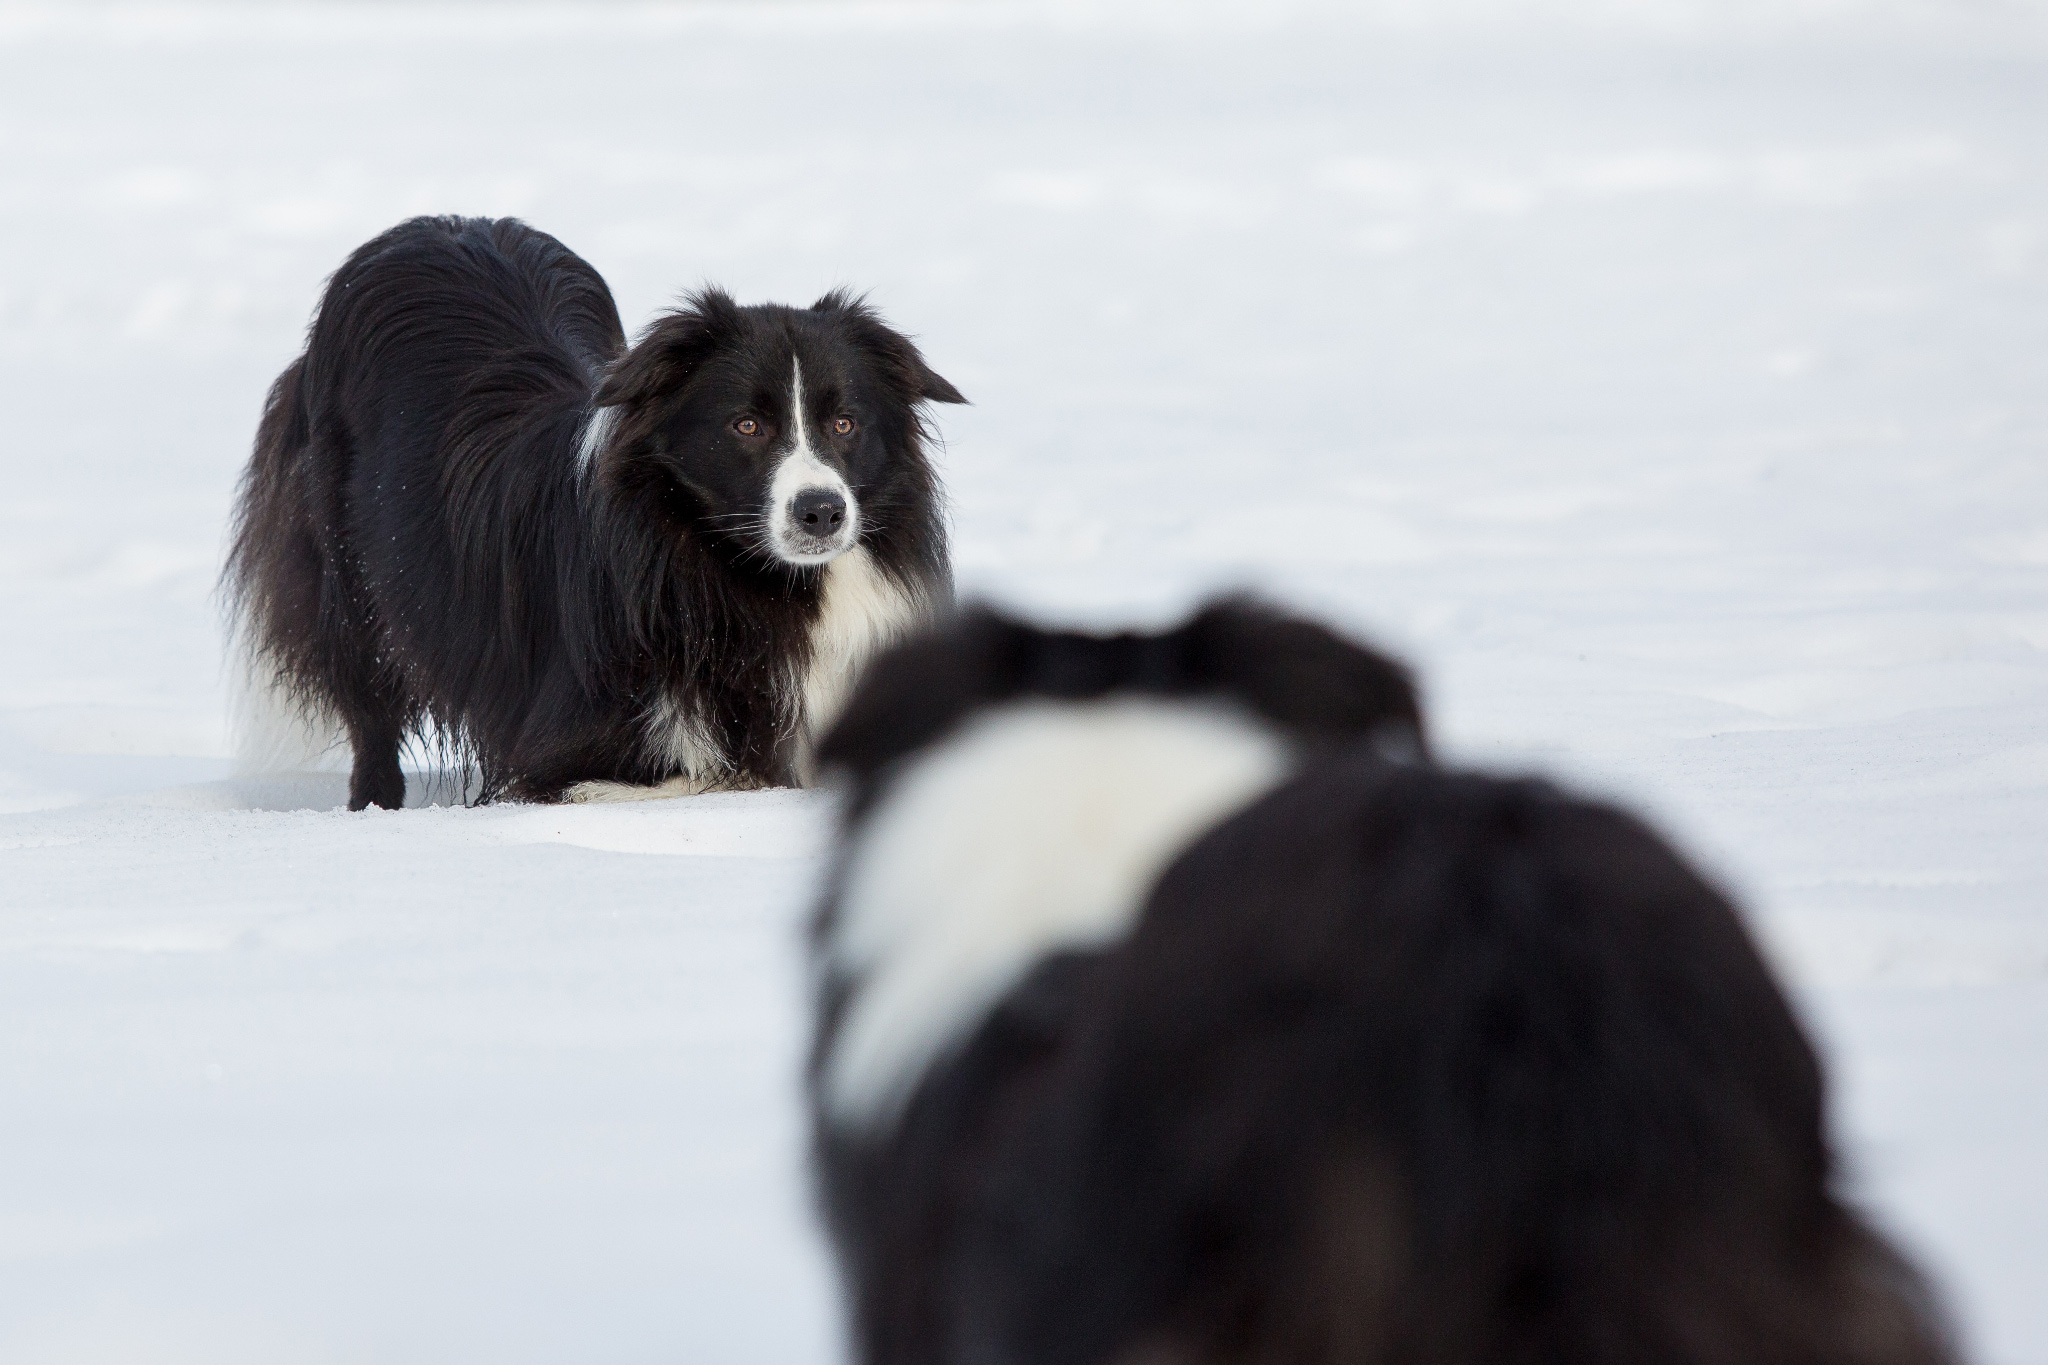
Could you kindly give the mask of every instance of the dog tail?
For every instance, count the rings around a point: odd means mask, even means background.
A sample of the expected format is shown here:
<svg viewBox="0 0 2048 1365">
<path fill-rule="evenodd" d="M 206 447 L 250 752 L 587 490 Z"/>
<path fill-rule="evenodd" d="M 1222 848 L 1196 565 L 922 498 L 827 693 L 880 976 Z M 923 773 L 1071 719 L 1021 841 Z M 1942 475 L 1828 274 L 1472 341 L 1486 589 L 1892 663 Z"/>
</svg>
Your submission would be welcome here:
<svg viewBox="0 0 2048 1365">
<path fill-rule="evenodd" d="M 348 771 L 350 755 L 346 732 L 332 710 L 316 698 L 306 697 L 266 650 L 252 622 L 245 615 L 234 621 L 229 643 L 227 690 L 234 776 L 243 777 L 298 771 Z"/>
<path fill-rule="evenodd" d="M 227 620 L 229 720 L 237 775 L 315 769 L 345 761 L 344 731 L 314 681 L 313 657 L 318 633 L 321 555 L 308 508 L 302 468 L 311 437 L 311 422 L 303 396 L 305 356 L 299 357 L 279 376 L 268 393 L 251 460 L 238 491 L 231 541 L 220 584 L 220 597 Z"/>
</svg>

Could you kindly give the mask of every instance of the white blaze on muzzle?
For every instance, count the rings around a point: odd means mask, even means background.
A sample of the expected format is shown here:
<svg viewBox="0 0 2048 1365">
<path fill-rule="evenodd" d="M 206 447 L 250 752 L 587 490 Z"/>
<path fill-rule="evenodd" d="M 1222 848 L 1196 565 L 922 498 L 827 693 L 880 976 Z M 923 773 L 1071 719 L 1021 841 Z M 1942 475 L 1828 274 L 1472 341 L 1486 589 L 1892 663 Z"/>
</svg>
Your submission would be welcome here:
<svg viewBox="0 0 2048 1365">
<path fill-rule="evenodd" d="M 768 539 L 773 552 L 787 563 L 810 565 L 827 563 L 859 541 L 859 511 L 857 502 L 843 475 L 819 458 L 811 442 L 804 410 L 802 367 L 798 359 L 794 362 L 791 396 L 791 446 L 774 470 L 768 493 Z M 837 527 L 806 528 L 796 505 L 808 494 L 839 499 L 844 515 Z"/>
</svg>

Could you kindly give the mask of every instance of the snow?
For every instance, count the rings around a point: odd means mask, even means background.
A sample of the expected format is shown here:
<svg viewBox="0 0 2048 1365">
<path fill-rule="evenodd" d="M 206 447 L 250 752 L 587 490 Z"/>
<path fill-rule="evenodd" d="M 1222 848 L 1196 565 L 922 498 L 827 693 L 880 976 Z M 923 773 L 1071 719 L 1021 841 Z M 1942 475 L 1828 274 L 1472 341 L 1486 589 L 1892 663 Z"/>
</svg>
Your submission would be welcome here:
<svg viewBox="0 0 2048 1365">
<path fill-rule="evenodd" d="M 518 213 L 563 237 L 605 271 L 632 326 L 696 282 L 801 303 L 842 282 L 869 289 L 976 405 L 942 413 L 963 584 L 1070 620 L 1161 620 L 1213 585 L 1258 584 L 1401 648 L 1420 664 L 1444 745 L 1465 762 L 1546 769 L 1649 809 L 1743 897 L 1830 1052 L 1854 1190 L 1939 1273 L 1981 1362 L 2048 1360 L 2048 10 L 2036 0 L 1605 0 L 1041 5 L 835 2 L 808 4 L 0 8 L 0 641 L 0 1359 L 34 1362 L 835 1360 L 832 1281 L 809 1217 L 794 1078 L 802 1047 L 800 926 L 827 814 L 812 796 L 780 792 L 631 807 L 337 813 L 338 776 L 230 780 L 212 586 L 228 503 L 266 384 L 293 352 L 323 276 L 364 237 L 416 211 Z"/>
</svg>

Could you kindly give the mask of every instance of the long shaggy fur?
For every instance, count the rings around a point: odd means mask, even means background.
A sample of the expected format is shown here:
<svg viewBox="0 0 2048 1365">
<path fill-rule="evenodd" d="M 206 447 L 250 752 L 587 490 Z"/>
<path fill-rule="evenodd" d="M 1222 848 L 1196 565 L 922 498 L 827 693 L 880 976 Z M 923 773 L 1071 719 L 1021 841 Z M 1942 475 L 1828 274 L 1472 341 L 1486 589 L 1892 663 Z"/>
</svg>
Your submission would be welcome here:
<svg viewBox="0 0 2048 1365">
<path fill-rule="evenodd" d="M 829 583 L 851 571 L 888 601 L 853 649 L 828 628 L 841 669 L 933 613 L 951 592 L 938 487 L 925 452 L 924 402 L 964 400 L 864 303 L 833 293 L 809 309 L 745 307 L 710 289 L 655 322 L 629 351 L 610 292 L 593 268 L 553 238 L 513 220 L 426 218 L 403 223 L 357 250 L 331 278 L 304 352 L 272 386 L 242 491 L 224 584 L 250 664 L 253 696 L 272 695 L 307 728 L 338 727 L 353 749 L 351 808 L 402 801 L 401 744 L 435 737 L 475 761 L 485 798 L 553 799 L 579 783 L 742 787 L 795 781 L 816 717 L 803 704 Z M 862 516 L 850 548 L 824 565 L 789 562 L 766 537 L 773 463 L 800 437 L 842 413 L 859 417 L 853 434 L 813 463 L 857 499 Z M 808 416 L 790 410 L 791 374 L 801 363 Z M 735 412 L 759 416 L 753 443 L 735 435 Z"/>
<path fill-rule="evenodd" d="M 969 622 L 882 661 L 824 749 L 854 793 L 817 928 L 819 996 L 812 1078 L 818 1182 L 851 1304 L 855 1359 L 870 1365 L 1942 1365 L 1952 1357 L 1935 1300 L 1907 1262 L 1836 1196 L 1820 1062 L 1731 905 L 1637 820 L 1549 787 L 1390 760 L 1386 744 L 1347 742 L 1329 697 L 1381 695 L 1399 671 L 1311 666 L 1251 618 L 1191 649 L 1188 632 L 1094 647 L 1009 623 Z M 847 1107 L 831 1090 L 837 1052 L 883 964 L 847 963 L 848 916 L 870 914 L 864 848 L 937 755 L 971 753 L 980 722 L 1051 695 L 1123 705 L 1199 692 L 1272 720 L 1274 674 L 1291 676 L 1298 773 L 1188 840 L 1108 942 L 1051 941 L 885 1111 Z M 931 841 L 967 837 L 991 860 L 1020 817 L 1010 808 L 929 826 Z M 943 886 L 960 916 L 985 904 L 969 877 Z M 1087 802 L 1088 791 L 1051 787 L 1028 800 Z"/>
</svg>

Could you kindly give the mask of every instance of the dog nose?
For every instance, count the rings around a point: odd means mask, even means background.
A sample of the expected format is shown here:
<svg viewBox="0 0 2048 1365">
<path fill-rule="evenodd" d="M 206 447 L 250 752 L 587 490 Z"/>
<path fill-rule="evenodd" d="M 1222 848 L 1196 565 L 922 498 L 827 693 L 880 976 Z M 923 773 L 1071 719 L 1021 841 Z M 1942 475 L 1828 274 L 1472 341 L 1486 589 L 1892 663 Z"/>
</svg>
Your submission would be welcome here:
<svg viewBox="0 0 2048 1365">
<path fill-rule="evenodd" d="M 822 539 L 836 535 L 844 524 L 846 509 L 845 499 L 836 492 L 826 489 L 813 488 L 800 491 L 791 502 L 791 517 L 796 526 L 809 535 Z"/>
</svg>

